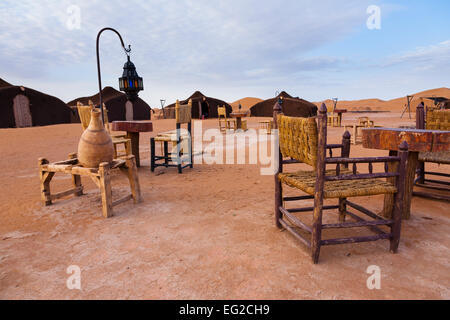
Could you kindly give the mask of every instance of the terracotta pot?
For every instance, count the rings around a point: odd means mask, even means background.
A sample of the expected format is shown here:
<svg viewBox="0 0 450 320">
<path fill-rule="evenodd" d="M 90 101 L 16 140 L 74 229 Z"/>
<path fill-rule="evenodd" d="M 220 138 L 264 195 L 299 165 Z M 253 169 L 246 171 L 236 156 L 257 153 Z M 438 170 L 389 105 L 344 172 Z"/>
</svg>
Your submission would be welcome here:
<svg viewBox="0 0 450 320">
<path fill-rule="evenodd" d="M 89 125 L 81 136 L 78 146 L 78 160 L 83 167 L 95 168 L 99 167 L 99 164 L 103 162 L 112 162 L 114 152 L 112 140 L 109 134 L 105 129 L 102 123 L 101 118 L 100 110 L 94 108 L 91 113 L 91 119 Z"/>
</svg>

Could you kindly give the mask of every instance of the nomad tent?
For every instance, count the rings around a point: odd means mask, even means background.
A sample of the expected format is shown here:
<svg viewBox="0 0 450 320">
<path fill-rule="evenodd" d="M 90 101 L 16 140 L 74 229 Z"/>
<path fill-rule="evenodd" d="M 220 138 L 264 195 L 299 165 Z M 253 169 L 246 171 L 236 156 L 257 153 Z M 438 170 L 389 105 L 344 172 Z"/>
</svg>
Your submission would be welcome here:
<svg viewBox="0 0 450 320">
<path fill-rule="evenodd" d="M 297 97 L 293 97 L 288 94 L 283 90 L 278 96 L 270 99 L 265 100 L 256 104 L 250 108 L 250 112 L 252 117 L 273 117 L 273 108 L 279 97 L 283 97 L 282 112 L 287 116 L 306 117 L 317 116 L 317 106 L 312 103 Z"/>
<path fill-rule="evenodd" d="M 232 107 L 227 103 L 221 100 L 203 95 L 200 91 L 197 91 L 188 98 L 179 102 L 182 104 L 187 104 L 190 98 L 192 101 L 192 119 L 201 119 L 203 115 L 206 118 L 218 118 L 217 107 L 226 106 L 227 117 L 232 111 Z M 175 118 L 175 103 L 164 107 L 164 114 L 165 118 L 171 119 Z"/>
<path fill-rule="evenodd" d="M 70 123 L 71 113 L 71 109 L 61 100 L 57 98 L 29 88 L 21 86 L 13 86 L 0 78 L 0 128 L 27 127 L 48 125 L 66 123 Z"/>
<path fill-rule="evenodd" d="M 111 87 L 107 86 L 102 91 L 102 98 L 108 112 L 108 122 L 124 120 L 151 120 L 151 107 L 143 100 L 139 98 L 132 102 L 129 102 L 125 94 Z M 88 105 L 90 99 L 97 107 L 99 103 L 99 93 L 92 96 L 77 98 L 67 103 L 73 109 L 73 114 L 71 122 L 80 122 L 77 109 L 77 101 L 84 105 Z"/>
</svg>

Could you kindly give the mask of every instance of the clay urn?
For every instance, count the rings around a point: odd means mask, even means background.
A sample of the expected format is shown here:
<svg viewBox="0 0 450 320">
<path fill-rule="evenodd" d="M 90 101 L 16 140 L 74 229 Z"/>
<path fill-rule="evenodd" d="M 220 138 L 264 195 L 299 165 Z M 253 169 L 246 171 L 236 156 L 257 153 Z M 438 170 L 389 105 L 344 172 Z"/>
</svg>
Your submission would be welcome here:
<svg viewBox="0 0 450 320">
<path fill-rule="evenodd" d="M 78 160 L 81 165 L 90 168 L 95 168 L 99 167 L 99 164 L 103 162 L 112 162 L 114 152 L 112 140 L 102 123 L 100 109 L 94 108 L 91 112 L 91 117 L 89 125 L 81 136 L 78 146 Z"/>
</svg>

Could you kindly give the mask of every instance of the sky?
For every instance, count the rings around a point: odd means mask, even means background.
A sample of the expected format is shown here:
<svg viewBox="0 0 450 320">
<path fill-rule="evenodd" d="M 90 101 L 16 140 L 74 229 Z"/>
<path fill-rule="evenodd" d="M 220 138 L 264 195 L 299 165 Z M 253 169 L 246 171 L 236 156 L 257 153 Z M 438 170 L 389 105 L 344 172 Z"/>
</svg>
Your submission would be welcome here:
<svg viewBox="0 0 450 320">
<path fill-rule="evenodd" d="M 335 96 L 341 100 L 373 98 L 390 99 L 436 87 L 450 87 L 450 1 L 386 0 L 320 0 L 265 1 L 239 0 L 130 0 L 126 1 L 72 0 L 0 0 L 0 78 L 16 85 L 23 85 L 58 97 L 66 102 L 78 97 L 92 95 L 98 92 L 96 57 L 96 34 L 104 27 L 112 27 L 119 31 L 126 45 L 131 44 L 131 58 L 144 82 L 144 90 L 139 95 L 153 107 L 160 107 L 160 99 L 166 99 L 166 105 L 178 99 L 184 99 L 198 89 L 206 95 L 230 102 L 249 96 L 265 99 L 282 90 L 310 101 L 321 101 Z M 105 31 L 100 37 L 100 51 L 103 86 L 111 86 L 118 89 L 118 79 L 122 73 L 126 57 L 116 33 Z"/>
</svg>

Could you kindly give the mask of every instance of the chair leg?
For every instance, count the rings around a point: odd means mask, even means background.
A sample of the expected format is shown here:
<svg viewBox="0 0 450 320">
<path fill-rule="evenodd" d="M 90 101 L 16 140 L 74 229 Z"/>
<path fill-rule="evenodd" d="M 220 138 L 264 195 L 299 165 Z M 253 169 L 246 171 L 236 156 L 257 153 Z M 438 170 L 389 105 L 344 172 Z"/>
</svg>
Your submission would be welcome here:
<svg viewBox="0 0 450 320">
<path fill-rule="evenodd" d="M 398 191 L 395 196 L 395 200 L 394 207 L 392 215 L 392 220 L 393 218 L 394 222 L 391 226 L 391 233 L 392 235 L 390 241 L 390 251 L 393 253 L 397 253 L 398 248 L 400 239 L 401 225 L 403 206 L 402 207 L 403 198 Z"/>
<path fill-rule="evenodd" d="M 425 162 L 420 162 L 418 163 L 417 176 L 418 174 L 417 182 L 421 184 L 424 184 L 425 182 Z"/>
<path fill-rule="evenodd" d="M 345 222 L 346 214 L 346 198 L 339 198 L 339 222 L 343 223 Z"/>
<path fill-rule="evenodd" d="M 168 162 L 169 164 L 168 155 L 169 157 L 168 150 L 168 142 L 166 141 L 163 142 L 164 151 L 164 155 L 165 159 L 164 162 L 167 168 Z"/>
<path fill-rule="evenodd" d="M 190 158 L 190 168 L 193 168 L 193 156 L 192 143 L 192 139 L 190 138 L 188 142 L 188 151 Z"/>
<path fill-rule="evenodd" d="M 319 259 L 321 243 L 322 219 L 323 202 L 323 198 L 316 195 L 314 203 L 313 224 L 312 228 L 311 255 L 313 263 L 316 264 L 318 263 Z"/>
<path fill-rule="evenodd" d="M 133 155 L 129 155 L 126 159 L 127 171 L 127 176 L 129 180 L 130 186 L 131 191 L 134 202 L 134 203 L 138 203 L 142 201 L 141 192 L 140 186 L 138 178 L 138 174 L 134 156 Z"/>
<path fill-rule="evenodd" d="M 278 174 L 275 174 L 275 222 L 276 226 L 280 229 L 282 229 L 282 226 L 279 221 L 282 217 L 282 214 L 279 208 L 282 206 L 282 187 L 281 183 L 278 178 Z"/>
<path fill-rule="evenodd" d="M 155 166 L 155 142 L 154 138 L 151 138 L 150 141 L 151 149 L 150 153 L 151 168 L 151 172 L 154 172 Z"/>
<path fill-rule="evenodd" d="M 113 216 L 112 205 L 112 193 L 110 177 L 109 168 L 109 163 L 104 162 L 99 165 L 99 174 L 100 188 L 102 200 L 102 204 L 103 216 L 106 218 Z"/>
<path fill-rule="evenodd" d="M 177 142 L 176 150 L 177 160 L 178 173 L 181 174 L 182 172 L 182 166 L 181 149 L 181 142 L 180 140 L 178 141 Z"/>
</svg>

